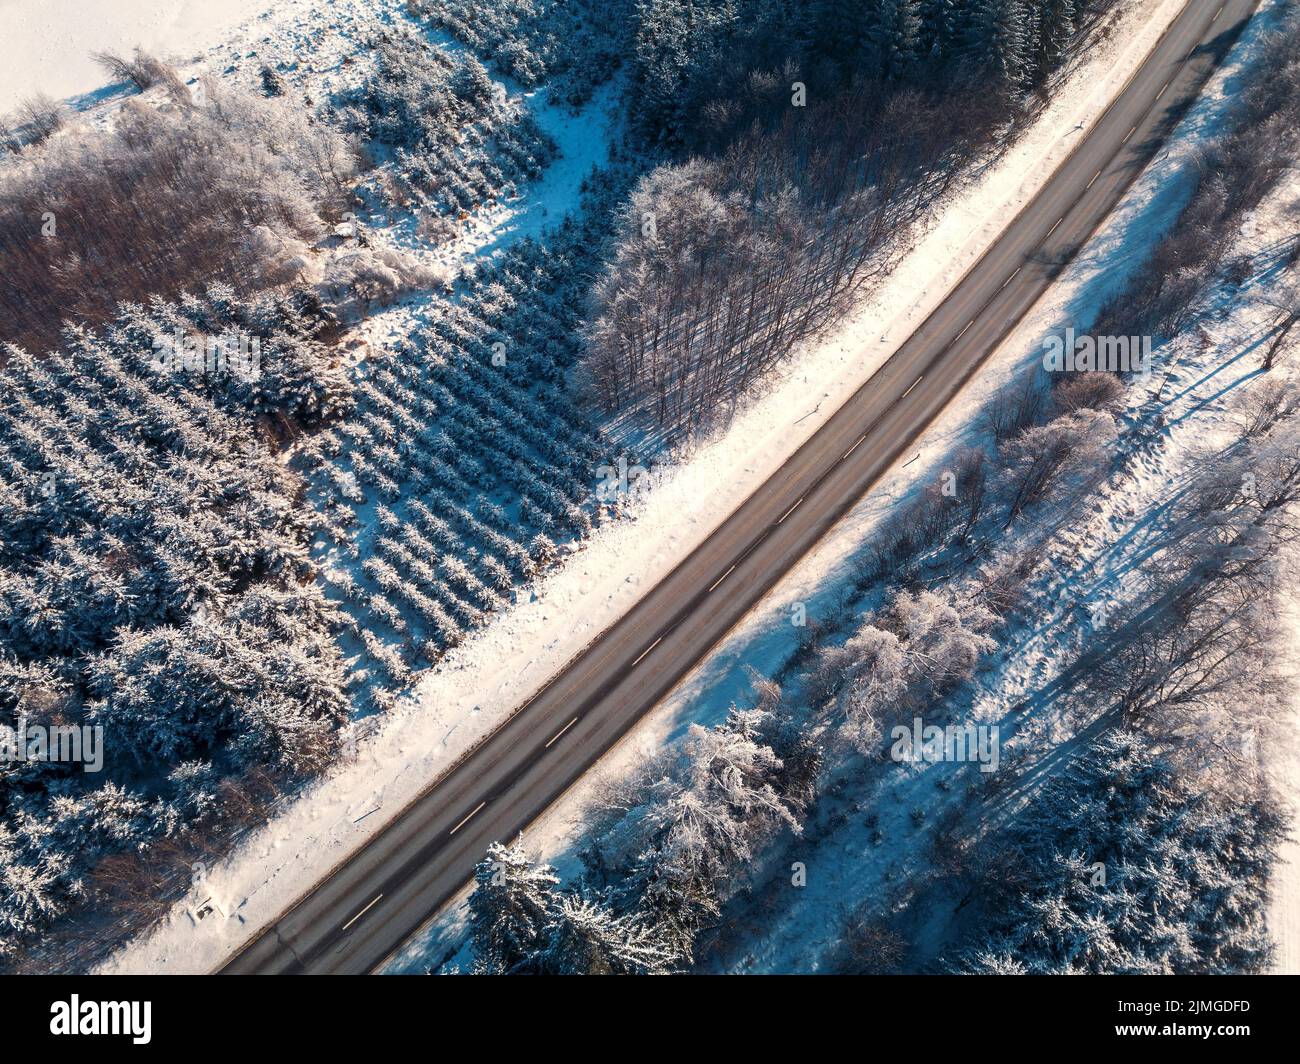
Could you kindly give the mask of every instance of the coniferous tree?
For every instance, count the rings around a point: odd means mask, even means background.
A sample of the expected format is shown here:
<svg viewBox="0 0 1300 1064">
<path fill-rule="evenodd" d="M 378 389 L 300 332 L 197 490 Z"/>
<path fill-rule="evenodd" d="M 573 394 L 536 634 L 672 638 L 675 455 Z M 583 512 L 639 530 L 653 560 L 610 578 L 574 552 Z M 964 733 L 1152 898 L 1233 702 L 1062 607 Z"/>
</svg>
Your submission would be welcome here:
<svg viewBox="0 0 1300 1064">
<path fill-rule="evenodd" d="M 538 958 L 538 968 L 545 974 L 578 975 L 627 974 L 643 975 L 665 974 L 671 970 L 675 958 L 672 950 L 660 940 L 653 926 L 642 921 L 635 914 L 617 915 L 605 901 L 580 895 L 564 895 L 558 902 L 546 931 L 546 942 Z"/>
<path fill-rule="evenodd" d="M 1060 63 L 1077 28 L 1079 0 L 1036 0 L 1036 23 L 1033 37 L 1035 46 L 1034 55 L 1035 79 L 1040 81 L 1048 76 Z"/>
<path fill-rule="evenodd" d="M 923 76 L 934 78 L 940 75 L 953 55 L 956 48 L 960 21 L 959 0 L 918 0 L 918 52 Z"/>
<path fill-rule="evenodd" d="M 1265 922 L 1268 875 L 1287 826 L 1268 802 L 1207 790 L 1152 750 L 1148 739 L 1121 732 L 1107 735 L 1037 797 L 1010 842 L 1020 866 L 1009 871 L 1003 919 L 996 924 L 990 943 L 975 950 L 964 963 L 969 970 L 988 972 L 1022 970 L 1037 974 L 1222 974 L 1261 971 L 1271 954 Z"/>
<path fill-rule="evenodd" d="M 469 908 L 476 968 L 486 974 L 525 974 L 538 971 L 539 955 L 546 942 L 547 927 L 551 924 L 557 901 L 554 890 L 558 880 L 549 866 L 535 864 L 519 845 L 493 843 L 476 870 L 476 887 L 470 897 Z"/>
<path fill-rule="evenodd" d="M 863 44 L 869 62 L 885 80 L 902 81 L 909 79 L 916 72 L 920 45 L 920 18 L 917 0 L 871 0 L 865 5 L 866 25 Z"/>
<path fill-rule="evenodd" d="M 847 63 L 857 59 L 865 50 L 871 31 L 878 31 L 883 18 L 882 7 L 887 6 L 888 0 L 821 0 L 815 9 L 813 45 L 818 53 Z"/>
<path fill-rule="evenodd" d="M 960 58 L 974 74 L 990 80 L 997 91 L 1011 95 L 1028 84 L 1032 75 L 1033 53 L 1031 41 L 1029 10 L 1024 0 L 976 0 L 963 16 L 964 23 L 959 52 Z"/>
</svg>

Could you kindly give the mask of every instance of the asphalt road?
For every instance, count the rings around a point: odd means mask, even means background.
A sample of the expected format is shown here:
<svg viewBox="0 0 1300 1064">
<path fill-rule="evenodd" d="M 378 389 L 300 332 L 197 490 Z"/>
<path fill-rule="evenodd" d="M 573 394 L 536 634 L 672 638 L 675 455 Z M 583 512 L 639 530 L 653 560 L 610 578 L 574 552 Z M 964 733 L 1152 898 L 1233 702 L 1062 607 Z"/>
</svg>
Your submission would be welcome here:
<svg viewBox="0 0 1300 1064">
<path fill-rule="evenodd" d="M 1053 278 L 1102 222 L 1150 159 L 1254 11 L 1256 0 L 1191 0 L 1146 63 L 1042 190 L 934 313 L 843 407 L 691 555 L 477 748 L 222 968 L 227 973 L 363 973 L 373 970 L 465 885 L 490 842 L 512 838 L 538 816 L 695 666 L 899 459 L 1050 285 Z"/>
</svg>

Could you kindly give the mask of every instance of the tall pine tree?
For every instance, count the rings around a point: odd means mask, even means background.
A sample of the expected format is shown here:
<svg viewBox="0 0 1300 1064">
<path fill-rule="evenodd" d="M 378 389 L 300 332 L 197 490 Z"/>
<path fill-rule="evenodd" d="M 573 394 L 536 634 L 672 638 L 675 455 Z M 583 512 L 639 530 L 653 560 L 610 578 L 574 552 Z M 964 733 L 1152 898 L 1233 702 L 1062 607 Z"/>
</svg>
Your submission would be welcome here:
<svg viewBox="0 0 1300 1064">
<path fill-rule="evenodd" d="M 869 65 L 887 80 L 900 81 L 910 78 L 915 72 L 918 58 L 920 19 L 917 0 L 870 0 L 864 6 L 866 14 L 865 38 L 864 43 Z"/>
<path fill-rule="evenodd" d="M 1023 0 L 977 0 L 965 15 L 964 30 L 961 36 L 960 58 L 972 72 L 991 81 L 995 89 L 1005 93 L 1014 93 L 1030 83 L 1032 75 L 1031 23 L 1030 10 Z"/>
<path fill-rule="evenodd" d="M 547 942 L 539 958 L 538 969 L 548 974 L 665 974 L 671 971 L 676 955 L 656 929 L 632 915 L 618 915 L 603 901 L 579 895 L 565 895 L 557 904 L 547 931 Z"/>
</svg>

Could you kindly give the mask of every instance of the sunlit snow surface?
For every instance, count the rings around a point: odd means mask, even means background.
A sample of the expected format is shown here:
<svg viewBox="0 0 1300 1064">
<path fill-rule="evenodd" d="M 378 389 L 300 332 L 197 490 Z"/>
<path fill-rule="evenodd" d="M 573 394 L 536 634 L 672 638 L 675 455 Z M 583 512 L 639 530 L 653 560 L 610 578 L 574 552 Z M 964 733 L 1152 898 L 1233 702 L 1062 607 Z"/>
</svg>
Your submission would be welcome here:
<svg viewBox="0 0 1300 1064">
<path fill-rule="evenodd" d="M 24 98 L 42 92 L 58 100 L 89 93 L 101 87 L 105 76 L 89 53 L 106 50 L 128 53 L 137 45 L 156 53 L 185 59 L 217 42 L 245 20 L 277 6 L 274 0 L 0 0 L 0 114 L 10 111 Z"/>
</svg>

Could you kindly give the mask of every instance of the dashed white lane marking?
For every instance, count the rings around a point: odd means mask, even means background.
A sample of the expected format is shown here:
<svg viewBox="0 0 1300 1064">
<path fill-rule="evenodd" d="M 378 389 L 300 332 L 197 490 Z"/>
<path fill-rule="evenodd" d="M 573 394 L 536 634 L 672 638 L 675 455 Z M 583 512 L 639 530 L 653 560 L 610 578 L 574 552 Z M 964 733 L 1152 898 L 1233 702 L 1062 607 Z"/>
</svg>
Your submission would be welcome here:
<svg viewBox="0 0 1300 1064">
<path fill-rule="evenodd" d="M 482 801 L 449 832 L 449 835 L 453 835 L 481 810 L 486 805 L 486 801 Z"/>
<path fill-rule="evenodd" d="M 708 588 L 708 592 L 712 591 L 724 581 L 736 567 L 734 563 L 715 583 Z"/>
<path fill-rule="evenodd" d="M 544 745 L 548 749 L 557 741 L 576 723 L 579 718 L 575 717 Z"/>
<path fill-rule="evenodd" d="M 347 922 L 342 926 L 341 930 L 345 931 L 355 923 L 379 901 L 383 896 L 382 892 L 373 899 Z"/>
<path fill-rule="evenodd" d="M 661 635 L 645 650 L 636 658 L 632 664 L 634 666 L 638 664 L 661 642 L 663 637 Z"/>
</svg>

